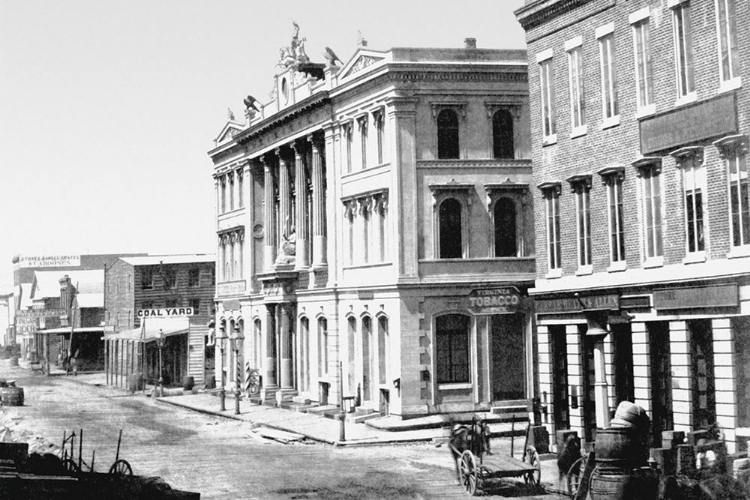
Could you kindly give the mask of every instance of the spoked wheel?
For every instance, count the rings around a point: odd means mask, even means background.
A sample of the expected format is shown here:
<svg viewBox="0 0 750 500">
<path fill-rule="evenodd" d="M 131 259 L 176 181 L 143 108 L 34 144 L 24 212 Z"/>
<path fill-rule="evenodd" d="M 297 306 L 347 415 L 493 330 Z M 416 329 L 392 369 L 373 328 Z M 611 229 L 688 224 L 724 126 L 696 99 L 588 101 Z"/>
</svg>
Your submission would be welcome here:
<svg viewBox="0 0 750 500">
<path fill-rule="evenodd" d="M 122 476 L 132 476 L 133 472 L 131 466 L 126 460 L 122 459 L 118 459 L 111 467 L 109 470 L 109 475 Z"/>
<path fill-rule="evenodd" d="M 525 482 L 533 486 L 539 487 L 541 483 L 541 467 L 538 453 L 533 446 L 528 446 L 524 460 L 536 470 L 530 472 L 526 475 L 524 477 Z"/>
<path fill-rule="evenodd" d="M 580 486 L 581 478 L 583 471 L 585 468 L 585 463 L 583 458 L 578 458 L 571 466 L 567 473 L 567 489 L 568 493 L 571 497 L 575 497 Z"/>
<path fill-rule="evenodd" d="M 76 462 L 69 458 L 63 460 L 62 464 L 65 470 L 69 472 L 70 473 L 78 473 L 79 471 L 78 464 L 77 466 Z"/>
<path fill-rule="evenodd" d="M 474 455 L 470 450 L 465 450 L 460 457 L 459 471 L 460 475 L 460 481 L 467 493 L 473 496 L 475 495 L 477 490 L 479 473 Z"/>
</svg>

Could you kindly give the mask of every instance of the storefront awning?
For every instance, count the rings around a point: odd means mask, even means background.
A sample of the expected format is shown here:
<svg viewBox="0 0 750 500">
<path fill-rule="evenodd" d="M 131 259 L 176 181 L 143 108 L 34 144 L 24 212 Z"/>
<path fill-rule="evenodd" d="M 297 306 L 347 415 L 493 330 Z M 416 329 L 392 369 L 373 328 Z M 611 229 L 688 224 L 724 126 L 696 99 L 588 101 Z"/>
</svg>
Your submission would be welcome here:
<svg viewBox="0 0 750 500">
<path fill-rule="evenodd" d="M 57 327 L 59 328 L 54 328 L 39 330 L 36 332 L 39 334 L 71 334 L 71 327 Z M 101 327 L 81 327 L 74 329 L 74 333 L 103 333 L 105 328 Z"/>
<path fill-rule="evenodd" d="M 157 340 L 161 332 L 165 337 L 175 335 L 185 334 L 189 332 L 189 319 L 185 317 L 179 318 L 154 318 L 144 319 L 142 327 L 113 334 L 108 334 L 104 336 L 104 340 L 129 340 L 141 342 L 149 342 Z"/>
</svg>

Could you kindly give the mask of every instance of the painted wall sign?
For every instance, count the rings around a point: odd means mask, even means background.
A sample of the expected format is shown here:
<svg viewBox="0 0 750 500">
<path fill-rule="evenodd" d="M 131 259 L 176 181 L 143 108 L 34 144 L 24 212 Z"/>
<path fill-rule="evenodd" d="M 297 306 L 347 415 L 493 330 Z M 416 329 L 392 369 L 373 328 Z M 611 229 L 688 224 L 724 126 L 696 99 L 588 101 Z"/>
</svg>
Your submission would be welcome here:
<svg viewBox="0 0 750 500">
<path fill-rule="evenodd" d="M 588 310 L 603 309 L 616 310 L 620 308 L 618 295 L 612 294 L 598 296 L 572 297 L 545 299 L 535 299 L 535 305 L 536 313 L 542 314 L 557 313 L 573 313 Z"/>
<path fill-rule="evenodd" d="M 246 284 L 245 280 L 240 280 L 242 281 L 237 281 L 221 283 L 217 283 L 217 295 L 228 295 L 245 292 L 246 288 Z"/>
<path fill-rule="evenodd" d="M 720 285 L 700 287 L 678 288 L 654 291 L 654 307 L 659 310 L 683 309 L 717 307 L 735 307 L 739 305 L 738 284 L 728 284 L 726 285 Z"/>
<path fill-rule="evenodd" d="M 517 288 L 513 287 L 504 287 L 500 288 L 480 289 L 473 290 L 467 297 L 469 311 L 476 315 L 481 315 L 504 314 L 515 313 L 519 308 L 521 304 L 521 295 Z"/>
<path fill-rule="evenodd" d="M 15 312 L 16 318 L 30 318 L 34 319 L 38 318 L 55 317 L 61 317 L 67 315 L 67 310 L 59 308 L 53 309 L 41 309 L 19 310 Z"/>
<path fill-rule="evenodd" d="M 729 93 L 718 97 L 675 109 L 640 121 L 641 154 L 645 155 L 659 151 L 674 149 L 680 146 L 691 143 L 737 132 L 737 115 L 734 93 Z"/>
<path fill-rule="evenodd" d="M 80 266 L 80 255 L 61 255 L 57 256 L 20 256 L 18 264 L 19 268 L 36 267 L 75 267 Z"/>
<path fill-rule="evenodd" d="M 182 307 L 178 308 L 171 308 L 149 309 L 139 309 L 136 314 L 137 318 L 167 317 L 192 316 L 194 313 L 193 307 Z"/>
</svg>

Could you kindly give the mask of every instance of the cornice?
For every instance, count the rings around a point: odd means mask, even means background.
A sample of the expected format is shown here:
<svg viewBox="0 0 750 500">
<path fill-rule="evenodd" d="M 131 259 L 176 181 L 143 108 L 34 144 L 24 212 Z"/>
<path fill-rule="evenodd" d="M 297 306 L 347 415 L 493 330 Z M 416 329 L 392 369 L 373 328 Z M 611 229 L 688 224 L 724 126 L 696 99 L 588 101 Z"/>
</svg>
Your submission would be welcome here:
<svg viewBox="0 0 750 500">
<path fill-rule="evenodd" d="M 560 16 L 594 0 L 539 0 L 527 4 L 514 12 L 523 29 L 527 31 L 548 21 L 556 17 Z M 612 4 L 615 0 L 609 0 Z"/>
<path fill-rule="evenodd" d="M 291 121 L 301 115 L 330 104 L 330 98 L 327 91 L 323 91 L 313 95 L 299 103 L 296 104 L 273 115 L 267 119 L 237 135 L 234 140 L 238 143 L 242 145 L 271 129 Z"/>
</svg>

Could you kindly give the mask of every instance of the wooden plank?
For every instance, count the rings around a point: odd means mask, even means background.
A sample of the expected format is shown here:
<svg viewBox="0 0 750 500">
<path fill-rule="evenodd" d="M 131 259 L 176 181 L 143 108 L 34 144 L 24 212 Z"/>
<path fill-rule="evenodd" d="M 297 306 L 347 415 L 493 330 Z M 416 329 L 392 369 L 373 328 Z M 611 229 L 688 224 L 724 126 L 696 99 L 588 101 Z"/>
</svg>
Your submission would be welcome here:
<svg viewBox="0 0 750 500">
<path fill-rule="evenodd" d="M 574 500 L 584 500 L 587 498 L 591 476 L 596 465 L 595 452 L 591 451 L 588 456 L 586 463 L 586 466 L 582 474 L 580 479 L 580 483 Z"/>
</svg>

